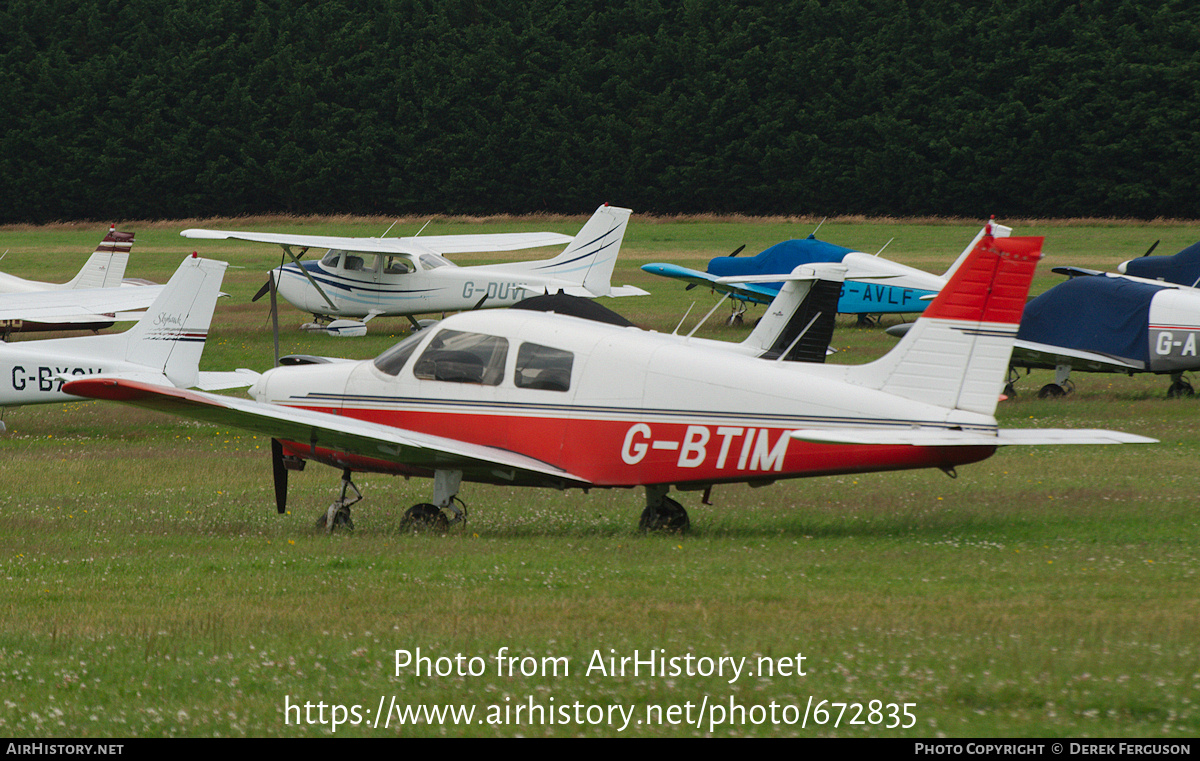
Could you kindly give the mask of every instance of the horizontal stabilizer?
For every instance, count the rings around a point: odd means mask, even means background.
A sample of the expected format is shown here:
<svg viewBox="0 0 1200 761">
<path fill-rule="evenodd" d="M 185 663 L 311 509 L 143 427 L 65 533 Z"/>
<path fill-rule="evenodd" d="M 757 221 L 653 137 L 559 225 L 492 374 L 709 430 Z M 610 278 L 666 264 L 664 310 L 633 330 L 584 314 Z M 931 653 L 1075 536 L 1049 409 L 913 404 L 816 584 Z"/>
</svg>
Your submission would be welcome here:
<svg viewBox="0 0 1200 761">
<path fill-rule="evenodd" d="M 923 427 L 864 427 L 839 429 L 805 429 L 791 432 L 791 438 L 818 443 L 873 445 L 951 446 L 989 446 L 1147 443 L 1157 443 L 1155 439 L 1117 431 L 1090 429 L 1002 429 L 993 434 L 985 431 L 968 431 L 944 428 Z"/>
<path fill-rule="evenodd" d="M 1101 276 L 1105 274 L 1103 271 L 1071 266 L 1061 266 L 1052 268 L 1052 272 L 1056 274 L 1065 275 L 1069 277 L 1092 276 Z"/>
<path fill-rule="evenodd" d="M 195 387 L 207 391 L 226 390 L 236 388 L 245 388 L 254 384 L 261 374 L 255 371 L 245 368 L 234 371 L 199 371 L 199 380 Z"/>
</svg>

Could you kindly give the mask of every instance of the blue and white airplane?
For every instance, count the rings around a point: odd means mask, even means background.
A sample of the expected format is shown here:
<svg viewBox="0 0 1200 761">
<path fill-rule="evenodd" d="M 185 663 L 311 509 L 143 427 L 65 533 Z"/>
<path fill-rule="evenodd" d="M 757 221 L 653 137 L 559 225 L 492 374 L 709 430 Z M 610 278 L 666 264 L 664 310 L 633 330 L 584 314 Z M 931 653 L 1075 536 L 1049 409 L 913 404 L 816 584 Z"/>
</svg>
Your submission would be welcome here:
<svg viewBox="0 0 1200 761">
<path fill-rule="evenodd" d="M 1195 243 L 1173 255 L 1165 256 L 1150 256 L 1149 252 L 1141 257 L 1123 262 L 1118 266 L 1118 272 L 1133 277 L 1161 281 L 1194 288 L 1200 286 L 1200 243 Z"/>
<path fill-rule="evenodd" d="M 242 240 L 278 244 L 294 259 L 270 273 L 279 294 L 296 308 L 312 313 L 317 320 L 326 322 L 331 335 L 364 335 L 367 321 L 379 315 L 410 316 L 420 314 L 509 306 L 532 295 L 557 291 L 586 297 L 648 295 L 644 290 L 631 286 L 612 287 L 610 281 L 631 211 L 605 204 L 598 209 L 575 237 L 547 232 L 370 238 L 281 234 L 195 229 L 184 230 L 180 235 L 190 238 Z M 448 254 L 515 250 L 567 244 L 562 253 L 548 260 L 459 267 L 444 257 Z M 299 261 L 309 248 L 328 249 L 320 260 Z"/>
<path fill-rule="evenodd" d="M 772 280 L 772 276 L 789 273 L 797 266 L 822 262 L 839 262 L 846 267 L 845 280 L 837 307 L 838 313 L 865 315 L 919 313 L 947 282 L 984 234 L 982 229 L 946 272 L 939 276 L 874 255 L 864 253 L 816 239 L 814 235 L 777 244 L 752 257 L 739 258 L 735 255 L 711 259 L 706 272 L 665 263 L 645 264 L 642 268 L 646 272 L 689 282 L 689 287 L 706 286 L 744 303 L 769 304 L 783 284 Z M 1008 237 L 1011 228 L 992 223 L 993 237 Z"/>
</svg>

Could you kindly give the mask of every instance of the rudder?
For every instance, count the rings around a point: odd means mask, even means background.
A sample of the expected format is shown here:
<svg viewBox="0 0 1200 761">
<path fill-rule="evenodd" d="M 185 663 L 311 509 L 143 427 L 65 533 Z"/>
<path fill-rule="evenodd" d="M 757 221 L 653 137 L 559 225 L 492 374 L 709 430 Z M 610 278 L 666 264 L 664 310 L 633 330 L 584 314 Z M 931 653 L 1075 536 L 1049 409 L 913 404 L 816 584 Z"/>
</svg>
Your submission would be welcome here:
<svg viewBox="0 0 1200 761">
<path fill-rule="evenodd" d="M 897 346 L 880 360 L 851 371 L 850 377 L 860 384 L 922 402 L 989 415 L 994 414 L 1037 261 L 1041 258 L 1042 237 L 994 237 L 990 233 L 983 236 L 946 285 Z"/>
</svg>

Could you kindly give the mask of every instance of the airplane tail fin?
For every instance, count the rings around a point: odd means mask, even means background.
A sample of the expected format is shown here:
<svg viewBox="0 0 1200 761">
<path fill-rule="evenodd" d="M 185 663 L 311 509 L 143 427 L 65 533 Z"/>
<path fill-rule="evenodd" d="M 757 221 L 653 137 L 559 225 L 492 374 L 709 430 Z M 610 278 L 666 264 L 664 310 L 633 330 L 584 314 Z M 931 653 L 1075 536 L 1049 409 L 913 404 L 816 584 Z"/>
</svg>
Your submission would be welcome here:
<svg viewBox="0 0 1200 761">
<path fill-rule="evenodd" d="M 960 267 L 983 237 L 990 233 L 995 238 L 1009 237 L 1012 231 L 1011 227 L 996 224 L 993 217 L 975 236 L 968 245 L 942 276 L 945 280 L 949 280 Z"/>
<path fill-rule="evenodd" d="M 165 374 L 179 388 L 196 386 L 199 379 L 199 363 L 213 315 L 227 263 L 199 258 L 193 255 L 184 260 L 158 297 L 138 322 L 126 332 L 112 337 L 122 339 L 125 361 L 150 367 Z"/>
<path fill-rule="evenodd" d="M 834 330 L 838 304 L 846 270 L 844 265 L 831 263 L 799 265 L 787 276 L 781 289 L 751 333 L 742 343 L 761 352 L 759 356 L 766 359 L 782 359 L 786 361 L 824 362 Z M 777 282 L 780 276 L 772 276 Z"/>
<path fill-rule="evenodd" d="M 122 283 L 135 235 L 134 233 L 118 232 L 113 224 L 107 234 L 78 274 L 63 287 L 74 289 L 119 287 Z"/>
<path fill-rule="evenodd" d="M 987 229 L 945 286 L 897 346 L 880 360 L 848 370 L 847 380 L 928 404 L 993 415 L 1002 389 L 1014 343 L 1037 261 L 1041 258 L 1042 237 L 996 237 Z"/>
<path fill-rule="evenodd" d="M 573 281 L 587 291 L 586 295 L 597 296 L 609 295 L 612 291 L 611 278 L 631 213 L 631 209 L 609 206 L 605 204 L 598 209 L 562 253 L 550 260 L 528 263 L 529 271 Z"/>
</svg>

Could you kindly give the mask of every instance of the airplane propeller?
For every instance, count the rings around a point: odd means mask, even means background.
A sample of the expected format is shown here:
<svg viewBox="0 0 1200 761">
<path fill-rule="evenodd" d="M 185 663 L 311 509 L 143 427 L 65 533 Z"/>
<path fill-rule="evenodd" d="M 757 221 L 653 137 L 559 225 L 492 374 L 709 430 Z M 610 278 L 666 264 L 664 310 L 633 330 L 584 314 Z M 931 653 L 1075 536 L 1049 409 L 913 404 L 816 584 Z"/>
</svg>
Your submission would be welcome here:
<svg viewBox="0 0 1200 761">
<path fill-rule="evenodd" d="M 281 442 L 277 439 L 272 438 L 271 443 L 272 464 L 277 510 L 278 514 L 284 514 L 286 510 L 288 475 L 283 459 L 283 448 Z"/>
<path fill-rule="evenodd" d="M 1144 257 L 1149 256 L 1157 246 L 1160 242 L 1160 240 L 1156 240 L 1150 247 L 1145 254 L 1141 255 Z"/>
<path fill-rule="evenodd" d="M 746 248 L 746 244 L 742 244 L 731 253 L 727 256 L 731 258 L 737 256 Z M 700 284 L 697 283 L 691 283 L 685 287 L 685 291 L 689 291 L 695 288 Z"/>
</svg>

